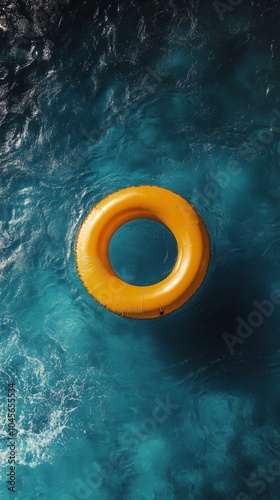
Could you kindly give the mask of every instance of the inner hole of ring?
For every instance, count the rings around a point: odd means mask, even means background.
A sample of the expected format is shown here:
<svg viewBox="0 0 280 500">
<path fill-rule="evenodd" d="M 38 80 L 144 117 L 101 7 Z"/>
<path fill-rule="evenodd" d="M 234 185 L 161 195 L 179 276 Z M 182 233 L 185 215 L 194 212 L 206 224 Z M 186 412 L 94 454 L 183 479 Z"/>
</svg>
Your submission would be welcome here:
<svg viewBox="0 0 280 500">
<path fill-rule="evenodd" d="M 124 224 L 117 229 L 110 240 L 109 249 L 109 258 L 112 266 L 115 272 L 123 281 L 136 286 L 146 286 L 158 283 L 167 277 L 172 270 L 176 262 L 178 254 L 178 249 L 176 239 L 170 230 L 163 224 L 152 219 L 143 218 L 139 218 Z"/>
</svg>

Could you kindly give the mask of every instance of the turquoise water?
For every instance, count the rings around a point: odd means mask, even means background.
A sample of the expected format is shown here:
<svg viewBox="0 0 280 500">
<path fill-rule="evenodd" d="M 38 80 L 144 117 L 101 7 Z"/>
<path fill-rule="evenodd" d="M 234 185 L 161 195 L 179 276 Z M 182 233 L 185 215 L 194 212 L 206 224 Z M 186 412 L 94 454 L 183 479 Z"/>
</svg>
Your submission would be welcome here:
<svg viewBox="0 0 280 500">
<path fill-rule="evenodd" d="M 242 2 L 218 15 L 212 2 L 101 2 L 45 2 L 45 25 L 35 15 L 37 3 L 4 1 L 0 16 L 1 56 L 0 84 L 1 166 L 1 306 L 2 326 L 0 339 L 1 441 L 1 500 L 243 500 L 256 499 L 279 500 L 280 480 L 279 358 L 280 282 L 279 267 L 280 133 L 279 37 L 278 11 L 272 2 L 267 6 Z M 108 194 L 124 187 L 144 184 L 169 188 L 194 204 L 205 222 L 211 238 L 211 260 L 208 274 L 200 290 L 184 307 L 165 317 L 141 322 L 116 316 L 99 305 L 86 291 L 77 274 L 73 249 L 79 227 L 91 208 Z M 122 228 L 111 243 L 112 260 L 120 276 L 141 285 L 160 280 L 171 270 L 177 251 L 172 236 L 155 223 L 141 222 Z M 8 456 L 7 413 L 8 381 L 16 384 L 16 493 L 7 491 Z"/>
</svg>

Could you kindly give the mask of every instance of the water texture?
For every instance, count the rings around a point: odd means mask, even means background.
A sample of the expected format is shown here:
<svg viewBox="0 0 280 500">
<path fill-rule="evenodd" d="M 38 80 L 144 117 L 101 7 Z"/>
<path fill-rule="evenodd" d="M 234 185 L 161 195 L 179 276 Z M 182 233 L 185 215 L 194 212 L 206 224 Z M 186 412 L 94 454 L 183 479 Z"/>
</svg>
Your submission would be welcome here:
<svg viewBox="0 0 280 500">
<path fill-rule="evenodd" d="M 2 0 L 0 11 L 1 65 L 0 69 L 1 291 L 0 382 L 1 500 L 247 500 L 252 499 L 280 500 L 280 344 L 279 339 L 280 299 L 279 250 L 280 150 L 279 13 L 277 2 L 143 1 L 64 1 Z M 156 185 L 175 191 L 194 205 L 206 223 L 211 240 L 211 260 L 208 274 L 198 293 L 178 311 L 155 320 L 139 321 L 118 317 L 99 305 L 86 291 L 77 274 L 74 253 L 75 240 L 80 226 L 92 206 L 109 194 L 127 186 Z M 172 236 L 148 222 L 121 229 L 111 245 L 112 259 L 119 274 L 128 281 L 143 284 L 160 280 L 171 270 L 177 252 Z M 8 491 L 7 389 L 9 381 L 16 384 L 16 494 Z"/>
</svg>

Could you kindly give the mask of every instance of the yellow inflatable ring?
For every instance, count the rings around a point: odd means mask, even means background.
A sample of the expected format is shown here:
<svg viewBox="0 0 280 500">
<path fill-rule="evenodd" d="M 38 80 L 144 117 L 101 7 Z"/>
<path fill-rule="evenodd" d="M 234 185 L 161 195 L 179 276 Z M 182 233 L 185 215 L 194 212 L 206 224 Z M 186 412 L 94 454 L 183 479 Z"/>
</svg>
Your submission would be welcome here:
<svg viewBox="0 0 280 500">
<path fill-rule="evenodd" d="M 96 205 L 90 212 L 82 224 L 77 237 L 75 249 L 78 273 L 87 290 L 99 303 L 115 313 L 127 317 L 139 319 L 154 318 L 168 314 L 182 306 L 196 291 L 200 286 L 206 274 L 210 256 L 210 241 L 205 225 L 195 209 L 183 198 L 171 191 L 160 187 L 143 185 L 138 187 L 130 187 L 111 194 Z M 109 243 L 116 230 L 125 223 L 137 218 L 150 218 L 162 223 L 171 230 L 177 242 L 178 254 L 176 262 L 170 274 L 163 280 L 155 284 L 147 286 L 136 286 L 126 283 L 118 277 L 111 265 L 108 253 Z"/>
</svg>

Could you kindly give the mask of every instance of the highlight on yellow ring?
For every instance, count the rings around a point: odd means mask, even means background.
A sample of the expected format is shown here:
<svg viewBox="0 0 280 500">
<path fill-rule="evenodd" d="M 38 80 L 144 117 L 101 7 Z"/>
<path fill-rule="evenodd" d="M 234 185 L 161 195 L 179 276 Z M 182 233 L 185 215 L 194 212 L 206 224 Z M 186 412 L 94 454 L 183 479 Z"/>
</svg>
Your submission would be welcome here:
<svg viewBox="0 0 280 500">
<path fill-rule="evenodd" d="M 95 206 L 90 212 L 82 224 L 77 237 L 75 248 L 77 269 L 80 277 L 89 293 L 102 305 L 117 314 L 127 317 L 138 319 L 145 319 L 154 318 L 169 314 L 182 306 L 196 291 L 200 286 L 206 274 L 210 257 L 210 243 L 208 233 L 202 220 L 192 205 L 179 195 L 167 189 L 155 186 L 144 185 L 136 187 L 129 187 L 109 195 Z M 127 222 L 139 218 L 147 218 L 155 220 L 165 225 L 173 234 L 176 240 L 178 249 L 177 259 L 173 268 L 169 275 L 160 282 L 146 286 L 137 286 L 127 283 L 118 277 L 111 265 L 109 257 L 109 244 L 113 235 L 118 228 Z"/>
</svg>

